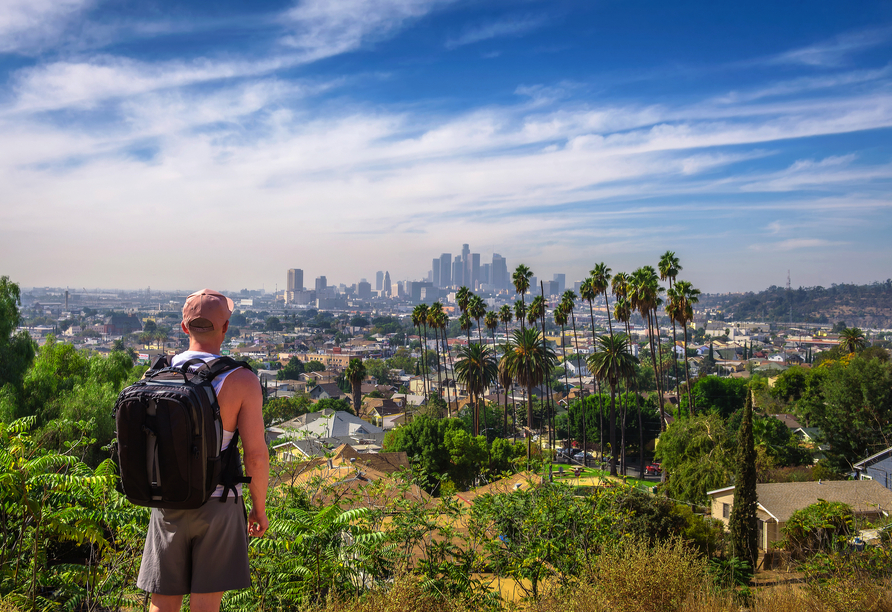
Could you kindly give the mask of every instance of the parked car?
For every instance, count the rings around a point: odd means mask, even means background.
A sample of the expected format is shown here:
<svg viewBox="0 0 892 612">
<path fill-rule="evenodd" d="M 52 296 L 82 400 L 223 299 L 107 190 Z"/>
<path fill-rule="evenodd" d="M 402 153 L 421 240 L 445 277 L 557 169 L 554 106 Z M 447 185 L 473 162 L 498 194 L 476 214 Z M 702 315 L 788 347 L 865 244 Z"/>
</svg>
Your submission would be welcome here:
<svg viewBox="0 0 892 612">
<path fill-rule="evenodd" d="M 645 475 L 659 475 L 662 471 L 661 465 L 658 463 L 653 463 L 645 466 Z"/>
</svg>

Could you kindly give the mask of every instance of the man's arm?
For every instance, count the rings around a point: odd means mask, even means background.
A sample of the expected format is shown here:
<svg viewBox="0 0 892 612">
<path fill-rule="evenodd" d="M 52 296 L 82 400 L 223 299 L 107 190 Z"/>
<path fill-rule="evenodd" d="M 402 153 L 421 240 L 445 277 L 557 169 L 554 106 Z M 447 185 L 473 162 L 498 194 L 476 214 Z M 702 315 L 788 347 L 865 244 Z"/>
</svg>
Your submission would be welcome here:
<svg viewBox="0 0 892 612">
<path fill-rule="evenodd" d="M 238 428 L 243 447 L 246 475 L 252 479 L 248 486 L 252 502 L 252 508 L 248 518 L 248 533 L 255 537 L 261 537 L 268 528 L 268 520 L 266 514 L 266 500 L 270 470 L 268 450 L 265 439 L 265 430 L 262 414 L 262 392 L 258 378 L 247 370 L 242 369 L 231 374 L 226 383 L 235 382 L 242 401 L 238 417 Z M 236 378 L 232 382 L 229 378 Z"/>
</svg>

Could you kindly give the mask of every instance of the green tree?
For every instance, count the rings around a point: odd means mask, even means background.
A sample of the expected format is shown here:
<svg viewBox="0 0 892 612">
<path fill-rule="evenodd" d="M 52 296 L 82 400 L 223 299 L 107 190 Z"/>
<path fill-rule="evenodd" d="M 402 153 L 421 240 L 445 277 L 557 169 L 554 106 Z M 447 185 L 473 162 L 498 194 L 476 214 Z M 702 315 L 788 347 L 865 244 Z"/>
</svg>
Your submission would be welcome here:
<svg viewBox="0 0 892 612">
<path fill-rule="evenodd" d="M 300 375 L 304 373 L 304 364 L 296 357 L 291 357 L 287 364 L 277 372 L 277 380 L 297 380 Z"/>
<path fill-rule="evenodd" d="M 341 411 L 356 415 L 351 404 L 347 399 L 323 398 L 312 404 L 313 412 L 330 411 Z"/>
<path fill-rule="evenodd" d="M 847 353 L 854 353 L 867 347 L 869 343 L 865 337 L 863 331 L 859 328 L 846 328 L 840 332 L 839 337 L 840 347 Z"/>
<path fill-rule="evenodd" d="M 19 324 L 20 316 L 21 293 L 18 285 L 10 280 L 8 276 L 1 276 L 0 281 L 0 390 L 8 383 L 12 387 L 5 392 L 11 395 L 20 393 L 24 377 L 35 356 L 36 345 L 25 331 L 14 333 Z"/>
<path fill-rule="evenodd" d="M 480 420 L 479 416 L 481 398 L 486 388 L 492 385 L 498 378 L 498 366 L 492 350 L 480 344 L 472 343 L 459 349 L 454 369 L 457 380 L 463 383 L 471 396 L 473 405 L 473 432 L 476 437 L 480 431 Z"/>
<path fill-rule="evenodd" d="M 350 360 L 345 371 L 345 378 L 350 383 L 352 391 L 353 406 L 354 414 L 359 414 L 362 403 L 361 385 L 366 376 L 366 369 L 361 358 L 355 358 Z"/>
<path fill-rule="evenodd" d="M 317 360 L 309 360 L 304 366 L 304 371 L 308 373 L 313 372 L 321 371 L 325 371 L 325 365 L 321 362 Z"/>
<path fill-rule="evenodd" d="M 520 385 L 527 389 L 527 421 L 528 427 L 526 431 L 527 443 L 527 457 L 528 465 L 531 458 L 531 453 L 533 406 L 532 388 L 546 380 L 547 374 L 553 366 L 556 360 L 556 356 L 553 350 L 547 345 L 543 336 L 535 328 L 515 330 L 506 348 L 506 352 L 502 359 L 502 366 L 507 374 Z"/>
<path fill-rule="evenodd" d="M 451 477 L 452 459 L 445 441 L 447 432 L 455 430 L 464 430 L 464 424 L 458 419 L 435 419 L 425 414 L 418 414 L 411 422 L 387 432 L 383 445 L 385 452 L 406 452 L 418 474 L 421 486 L 430 493 L 438 491 L 441 478 Z"/>
<path fill-rule="evenodd" d="M 676 321 L 683 329 L 684 349 L 684 364 L 687 392 L 689 403 L 690 415 L 696 411 L 696 405 L 692 395 L 687 355 L 687 324 L 692 321 L 694 316 L 693 305 L 699 302 L 700 290 L 694 288 L 689 281 L 678 281 L 669 290 L 667 294 L 668 300 L 666 311 L 673 322 L 673 362 L 676 361 L 675 348 L 675 325 Z M 675 254 L 668 252 L 663 257 Z"/>
<path fill-rule="evenodd" d="M 633 376 L 635 367 L 639 360 L 628 352 L 628 339 L 623 333 L 615 336 L 601 336 L 598 340 L 599 345 L 598 350 L 589 357 L 588 362 L 589 368 L 593 375 L 609 384 L 610 388 L 610 435 L 611 453 L 610 472 L 613 477 L 617 475 L 618 450 L 616 436 L 616 386 L 622 380 L 627 380 Z"/>
<path fill-rule="evenodd" d="M 678 272 L 682 270 L 678 258 L 673 251 L 666 251 L 659 259 L 658 268 L 660 275 L 660 281 L 669 281 L 669 290 L 673 290 L 673 284 L 677 276 Z M 672 323 L 673 333 L 673 348 L 677 344 L 675 324 L 677 320 L 670 315 L 670 319 Z M 673 360 L 673 364 L 675 368 L 675 376 L 676 384 L 679 379 L 677 371 L 677 360 Z M 690 383 L 688 378 L 688 388 Z"/>
<path fill-rule="evenodd" d="M 834 468 L 841 472 L 850 471 L 852 464 L 888 447 L 892 436 L 892 364 L 876 359 L 867 360 L 856 355 L 847 363 L 841 360 L 827 367 L 818 368 L 813 376 L 818 384 L 797 404 L 798 410 L 804 413 L 811 425 L 819 428 L 829 448 L 825 451 Z"/>
<path fill-rule="evenodd" d="M 741 425 L 738 431 L 734 501 L 729 522 L 732 555 L 748 562 L 750 568 L 755 568 L 758 553 L 757 504 L 756 454 L 753 433 L 753 417 L 752 394 L 748 392 Z"/>
<path fill-rule="evenodd" d="M 270 316 L 265 321 L 265 329 L 268 331 L 282 331 L 283 327 L 282 323 L 278 317 Z"/>
<path fill-rule="evenodd" d="M 705 504 L 707 500 L 706 492 L 726 486 L 730 483 L 732 474 L 730 467 L 732 454 L 725 421 L 718 415 L 701 413 L 692 418 L 675 420 L 670 428 L 660 435 L 660 441 L 656 450 L 656 458 L 663 463 L 664 471 L 670 471 L 672 476 L 665 485 L 667 494 L 674 499 L 701 504 Z"/>
<path fill-rule="evenodd" d="M 530 289 L 530 281 L 533 275 L 532 271 L 525 264 L 519 264 L 512 275 L 512 282 L 515 289 L 516 293 L 520 294 L 521 300 L 521 306 L 519 310 L 515 309 L 515 318 L 520 322 L 522 330 L 524 326 L 525 310 L 525 305 L 524 294 Z"/>
</svg>

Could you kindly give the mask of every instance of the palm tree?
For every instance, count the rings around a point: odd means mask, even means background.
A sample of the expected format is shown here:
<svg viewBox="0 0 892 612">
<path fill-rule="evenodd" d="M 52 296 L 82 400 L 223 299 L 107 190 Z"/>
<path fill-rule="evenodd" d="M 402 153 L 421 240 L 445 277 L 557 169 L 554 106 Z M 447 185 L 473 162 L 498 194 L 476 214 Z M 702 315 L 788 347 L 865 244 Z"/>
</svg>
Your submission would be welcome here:
<svg viewBox="0 0 892 612">
<path fill-rule="evenodd" d="M 429 307 L 427 314 L 427 323 L 435 332 L 435 343 L 437 363 L 438 391 L 442 395 L 441 361 L 440 360 L 440 345 L 439 326 L 440 316 L 443 312 L 441 303 L 438 300 Z"/>
<path fill-rule="evenodd" d="M 456 302 L 458 306 L 461 313 L 465 313 L 468 309 L 468 305 L 472 295 L 471 291 L 466 286 L 462 286 L 456 293 Z"/>
<path fill-rule="evenodd" d="M 564 334 L 565 326 L 568 320 L 568 314 L 564 307 L 563 302 L 555 309 L 553 314 L 555 323 L 561 327 L 561 352 L 562 362 L 565 373 L 565 391 L 567 398 L 568 416 L 569 418 L 569 395 L 568 372 L 566 365 L 567 360 L 566 357 L 565 339 Z M 572 437 L 569 430 L 571 422 L 568 417 L 568 447 L 569 442 Z"/>
<path fill-rule="evenodd" d="M 535 327 L 537 320 L 541 321 L 541 331 L 544 338 L 545 336 L 545 319 L 546 305 L 544 295 L 540 294 L 535 296 L 530 305 L 527 314 L 527 320 L 531 327 Z M 547 384 L 545 388 L 546 398 L 546 420 L 548 424 L 549 434 L 549 445 L 553 447 L 552 441 L 552 433 L 554 429 L 553 416 L 553 404 L 550 391 L 550 387 Z M 549 370 L 546 375 L 546 380 L 550 380 L 551 371 Z"/>
<path fill-rule="evenodd" d="M 524 327 L 524 321 L 526 317 L 526 310 L 527 308 L 525 303 L 522 299 L 521 301 L 515 301 L 513 311 L 514 317 L 521 325 L 521 329 L 525 328 Z"/>
<path fill-rule="evenodd" d="M 498 378 L 498 365 L 493 352 L 481 344 L 469 344 L 459 350 L 458 360 L 455 364 L 456 377 L 463 382 L 472 398 L 473 406 L 473 428 L 475 437 L 480 434 L 479 413 L 479 404 L 480 398 L 486 388 L 493 384 Z"/>
<path fill-rule="evenodd" d="M 616 427 L 616 408 L 615 404 L 616 386 L 620 379 L 628 379 L 634 372 L 638 360 L 628 352 L 628 338 L 623 334 L 615 336 L 603 336 L 599 338 L 600 348 L 588 358 L 588 363 L 590 370 L 597 378 L 607 381 L 610 387 L 611 393 L 610 426 L 611 460 L 610 472 L 612 476 L 617 476 L 616 464 L 617 460 Z"/>
<path fill-rule="evenodd" d="M 575 302 L 577 298 L 576 294 L 571 290 L 566 290 L 562 295 L 561 306 L 570 317 L 572 323 L 576 355 L 577 367 L 579 378 L 580 399 L 582 400 L 583 412 L 583 463 L 586 468 L 588 465 L 588 461 L 586 412 L 584 402 L 582 376 L 578 338 L 575 323 Z"/>
<path fill-rule="evenodd" d="M 476 320 L 478 331 L 478 340 L 481 345 L 482 343 L 482 333 L 480 321 L 486 314 L 486 305 L 482 298 L 478 295 L 472 295 L 469 301 L 467 309 L 468 313 Z"/>
<path fill-rule="evenodd" d="M 527 462 L 529 467 L 531 455 L 532 423 L 532 391 L 533 387 L 542 383 L 556 358 L 554 351 L 549 347 L 538 330 L 534 329 L 522 329 L 513 331 L 511 340 L 506 348 L 506 353 L 502 358 L 502 366 L 505 370 L 517 383 L 525 388 L 527 392 L 527 426 L 526 430 L 527 444 Z"/>
<path fill-rule="evenodd" d="M 644 474 L 645 465 L 644 454 L 644 439 L 643 420 L 640 402 L 640 397 L 638 392 L 637 371 L 633 371 L 625 384 L 627 392 L 630 388 L 634 393 L 638 420 L 639 438 L 639 476 Z M 630 322 L 632 311 L 630 303 L 624 295 L 616 298 L 614 309 L 614 315 L 616 320 L 624 324 L 626 331 L 626 336 L 631 340 L 630 327 Z M 613 286 L 615 295 L 617 295 L 617 289 L 623 290 L 623 285 Z M 618 273 L 617 276 L 622 275 L 627 276 L 623 273 Z"/>
<path fill-rule="evenodd" d="M 496 344 L 494 334 L 498 326 L 499 320 L 498 313 L 495 311 L 486 311 L 484 318 L 484 323 L 487 329 L 490 330 L 494 349 Z"/>
<path fill-rule="evenodd" d="M 499 309 L 499 320 L 505 324 L 506 337 L 506 345 L 505 352 L 507 352 L 507 346 L 509 334 L 508 324 L 512 321 L 513 315 L 511 307 L 506 304 Z M 500 378 L 500 382 L 505 390 L 505 406 L 504 421 L 505 435 L 507 435 L 507 395 L 508 387 L 511 383 L 511 376 L 505 376 L 505 378 Z M 515 409 L 515 418 L 514 420 L 516 425 L 516 406 Z M 516 441 L 516 426 L 515 428 L 515 443 Z M 500 377 L 502 370 L 500 367 Z"/>
<path fill-rule="evenodd" d="M 521 316 L 517 316 L 517 311 L 515 311 L 516 318 L 520 321 L 522 330 L 524 326 L 524 319 L 523 314 L 525 310 L 524 294 L 529 290 L 530 284 L 530 280 L 533 275 L 532 271 L 524 264 L 519 264 L 512 276 L 512 282 L 515 288 L 516 292 L 520 294 L 521 298 Z"/>
<path fill-rule="evenodd" d="M 345 379 L 350 383 L 351 387 L 354 411 L 356 416 L 360 416 L 361 402 L 361 385 L 366 376 L 366 369 L 361 358 L 354 358 L 350 360 L 348 365 L 344 372 Z"/>
<path fill-rule="evenodd" d="M 509 371 L 504 367 L 505 363 L 504 359 L 499 361 L 498 377 L 498 381 L 504 390 L 505 394 L 505 399 L 503 419 L 503 432 L 506 437 L 508 434 L 508 412 L 507 407 L 508 401 L 507 396 L 509 388 L 513 385 L 513 380 Z M 514 406 L 514 414 L 512 426 L 513 434 L 513 441 L 516 442 L 516 404 L 511 401 Z M 507 342 L 506 344 L 506 353 L 507 351 Z"/>
<path fill-rule="evenodd" d="M 607 295 L 607 291 L 609 287 L 610 275 L 611 269 L 607 267 L 605 263 L 602 262 L 597 264 L 590 272 L 591 288 L 595 293 L 596 296 L 600 294 L 604 296 L 608 319 L 609 332 L 611 336 L 613 335 L 609 303 Z"/>
<path fill-rule="evenodd" d="M 671 290 L 678 273 L 682 268 L 674 252 L 667 250 L 660 258 L 658 266 L 661 281 L 669 280 L 669 289 Z M 677 361 L 673 352 L 673 361 L 675 373 L 676 387 L 677 388 L 679 379 L 677 369 Z M 676 338 L 675 319 L 672 319 L 673 337 L 673 351 L 677 341 Z"/>
<path fill-rule="evenodd" d="M 859 327 L 843 329 L 839 334 L 839 346 L 843 348 L 848 354 L 854 353 L 868 346 L 868 341 Z"/>
<path fill-rule="evenodd" d="M 422 336 L 422 321 L 426 324 L 427 308 L 425 304 L 418 304 L 413 310 L 411 316 L 412 324 L 418 329 L 419 337 L 423 337 L 426 339 L 426 334 Z M 426 359 L 425 358 L 425 347 L 426 341 L 422 341 L 421 344 L 421 360 L 422 364 L 421 373 L 423 380 L 424 395 L 427 396 L 427 386 L 425 374 Z"/>
<path fill-rule="evenodd" d="M 657 362 L 654 335 L 654 325 L 652 314 L 662 302 L 658 294 L 664 290 L 658 285 L 656 271 L 650 266 L 644 266 L 634 271 L 630 280 L 629 293 L 632 308 L 638 310 L 647 325 L 651 357 L 657 390 L 661 419 L 661 431 L 666 431 L 666 420 L 663 395 L 661 386 L 662 378 Z"/>
<path fill-rule="evenodd" d="M 683 342 L 686 383 L 689 405 L 690 417 L 695 414 L 695 406 L 693 402 L 687 357 L 687 324 L 693 320 L 693 305 L 699 302 L 700 290 L 694 288 L 689 281 L 677 281 L 667 292 L 668 301 L 666 310 L 673 322 L 677 322 L 683 329 Z"/>
<path fill-rule="evenodd" d="M 443 340 L 446 353 L 446 366 L 452 361 L 449 347 L 447 331 L 448 329 L 449 316 L 443 311 L 439 311 L 437 322 L 438 328 L 442 330 Z M 448 391 L 449 385 L 448 369 L 445 376 L 446 380 L 446 386 L 447 416 L 451 417 L 451 406 L 449 403 L 449 395 Z M 453 385 L 453 395 L 455 398 L 455 388 Z"/>
<path fill-rule="evenodd" d="M 540 319 L 544 315 L 545 309 L 545 299 L 540 295 L 536 295 L 531 302 L 527 310 L 526 315 L 527 321 L 531 326 L 535 326 L 536 321 Z"/>
<path fill-rule="evenodd" d="M 497 348 L 494 334 L 498 326 L 499 321 L 497 312 L 493 311 L 486 311 L 484 318 L 484 325 L 490 330 L 492 342 L 492 351 L 495 356 L 497 353 Z M 485 429 L 490 427 L 486 416 L 486 412 L 484 408 Z"/>
</svg>

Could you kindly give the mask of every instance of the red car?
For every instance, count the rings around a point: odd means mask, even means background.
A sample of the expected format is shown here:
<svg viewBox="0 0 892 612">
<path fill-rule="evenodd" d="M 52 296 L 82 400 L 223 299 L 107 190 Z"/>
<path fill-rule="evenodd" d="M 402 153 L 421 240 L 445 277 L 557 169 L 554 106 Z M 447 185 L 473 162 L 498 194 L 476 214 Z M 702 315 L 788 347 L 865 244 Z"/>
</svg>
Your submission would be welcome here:
<svg viewBox="0 0 892 612">
<path fill-rule="evenodd" d="M 661 465 L 658 463 L 653 463 L 645 466 L 645 475 L 659 475 L 662 471 Z"/>
</svg>

